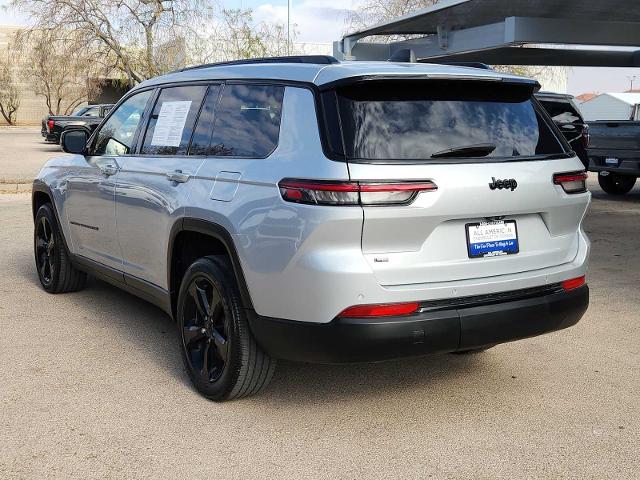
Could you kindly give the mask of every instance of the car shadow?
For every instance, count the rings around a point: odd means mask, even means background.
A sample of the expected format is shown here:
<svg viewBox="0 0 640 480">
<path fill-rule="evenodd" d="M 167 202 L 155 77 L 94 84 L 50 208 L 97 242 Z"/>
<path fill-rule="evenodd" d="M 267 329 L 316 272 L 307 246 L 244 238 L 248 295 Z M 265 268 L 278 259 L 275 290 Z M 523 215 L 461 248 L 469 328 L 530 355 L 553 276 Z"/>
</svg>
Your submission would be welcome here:
<svg viewBox="0 0 640 480">
<path fill-rule="evenodd" d="M 58 152 L 62 152 L 62 148 L 58 144 L 49 142 L 41 141 L 37 142 L 36 143 L 34 149 L 36 149 L 41 152 L 54 153 Z"/>
<path fill-rule="evenodd" d="M 444 384 L 464 376 L 474 378 L 497 366 L 491 360 L 491 352 L 481 354 L 463 355 L 433 355 L 376 363 L 333 365 L 310 364 L 279 361 L 270 387 L 258 397 L 262 403 L 283 405 L 292 402 L 299 404 L 313 404 L 345 400 L 350 398 L 383 396 L 407 390 L 422 389 Z M 108 330 L 109 341 L 119 342 L 129 348 L 144 352 L 154 364 L 195 393 L 182 362 L 177 329 L 172 319 L 160 309 L 145 301 L 105 282 L 90 277 L 86 288 L 79 292 L 64 295 L 74 296 L 73 303 L 87 309 L 82 316 L 84 322 L 95 322 L 97 327 Z M 35 268 L 26 265 L 22 272 L 34 288 L 40 289 Z"/>
<path fill-rule="evenodd" d="M 468 379 L 473 384 L 491 369 L 495 370 L 496 363 L 491 361 L 491 352 L 487 352 L 480 354 L 458 355 L 448 354 L 438 354 L 374 363 L 331 365 L 308 364 L 280 361 L 271 386 L 263 395 L 263 401 L 280 405 L 290 403 L 311 405 L 328 402 L 339 402 L 360 398 L 364 398 L 374 401 L 378 398 L 384 398 L 405 393 L 449 390 L 464 385 Z"/>
<path fill-rule="evenodd" d="M 116 342 L 128 349 L 137 349 L 149 356 L 149 360 L 188 387 L 192 387 L 182 363 L 179 347 L 179 337 L 173 320 L 161 309 L 129 293 L 107 283 L 89 276 L 86 287 L 78 292 L 64 294 L 65 299 L 72 297 L 74 311 L 80 305 L 82 321 L 91 323 L 103 330 L 107 329 L 109 341 Z M 38 290 L 42 291 L 33 262 L 28 262 L 20 271 L 23 277 Z"/>
<path fill-rule="evenodd" d="M 599 189 L 591 189 L 592 198 L 598 200 L 608 201 L 618 203 L 640 203 L 640 188 L 635 187 L 632 191 L 624 195 L 610 195 Z"/>
</svg>

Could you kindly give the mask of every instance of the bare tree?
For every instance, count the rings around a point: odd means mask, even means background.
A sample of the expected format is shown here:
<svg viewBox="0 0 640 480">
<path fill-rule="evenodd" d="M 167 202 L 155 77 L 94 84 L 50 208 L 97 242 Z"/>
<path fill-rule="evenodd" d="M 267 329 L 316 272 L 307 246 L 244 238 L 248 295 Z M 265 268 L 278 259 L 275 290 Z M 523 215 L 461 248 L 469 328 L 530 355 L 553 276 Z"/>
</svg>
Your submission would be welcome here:
<svg viewBox="0 0 640 480">
<path fill-rule="evenodd" d="M 10 46 L 0 60 L 0 113 L 6 122 L 10 125 L 14 125 L 16 121 L 17 113 L 20 106 L 20 91 L 17 85 L 13 65 L 14 61 L 10 56 L 11 48 Z"/>
<path fill-rule="evenodd" d="M 388 20 L 437 4 L 439 0 L 363 0 L 357 4 L 358 8 L 350 12 L 346 19 L 347 30 L 350 32 L 363 29 L 386 20 Z"/>
<path fill-rule="evenodd" d="M 110 57 L 105 48 L 90 50 L 82 37 L 67 29 L 34 29 L 19 32 L 16 36 L 23 59 L 21 71 L 23 77 L 31 81 L 33 91 L 44 98 L 50 115 L 69 114 L 81 104 L 100 93 L 101 83 L 95 80 L 109 73 L 109 67 L 104 61 Z"/>
<path fill-rule="evenodd" d="M 100 48 L 106 48 L 116 61 L 116 66 L 125 72 L 131 85 L 165 72 L 169 68 L 174 68 L 165 54 L 165 47 L 167 43 L 174 45 L 177 38 L 197 37 L 201 27 L 214 15 L 212 0 L 11 0 L 12 6 L 30 14 L 37 27 L 43 29 L 58 29 L 65 28 L 74 30 L 76 35 L 84 39 L 88 49 L 92 43 Z"/>
<path fill-rule="evenodd" d="M 297 35 L 294 25 L 291 37 L 288 44 L 286 25 L 277 23 L 255 22 L 253 18 L 253 13 L 251 9 L 223 9 L 219 15 L 219 20 L 214 24 L 213 33 L 208 37 L 206 42 L 200 44 L 201 50 L 192 56 L 192 59 L 199 63 L 284 55 L 296 53 L 293 43 Z"/>
</svg>

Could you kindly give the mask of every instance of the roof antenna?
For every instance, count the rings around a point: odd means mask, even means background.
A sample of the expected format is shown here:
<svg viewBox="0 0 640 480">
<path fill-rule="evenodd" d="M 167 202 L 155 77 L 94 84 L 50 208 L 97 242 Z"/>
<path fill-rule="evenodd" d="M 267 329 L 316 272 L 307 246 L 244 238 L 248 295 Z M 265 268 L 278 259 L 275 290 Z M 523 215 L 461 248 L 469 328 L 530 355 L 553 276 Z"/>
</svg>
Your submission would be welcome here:
<svg viewBox="0 0 640 480">
<path fill-rule="evenodd" d="M 393 53 L 391 57 L 387 60 L 390 62 L 403 62 L 416 63 L 417 59 L 414 50 L 410 49 L 400 49 Z"/>
</svg>

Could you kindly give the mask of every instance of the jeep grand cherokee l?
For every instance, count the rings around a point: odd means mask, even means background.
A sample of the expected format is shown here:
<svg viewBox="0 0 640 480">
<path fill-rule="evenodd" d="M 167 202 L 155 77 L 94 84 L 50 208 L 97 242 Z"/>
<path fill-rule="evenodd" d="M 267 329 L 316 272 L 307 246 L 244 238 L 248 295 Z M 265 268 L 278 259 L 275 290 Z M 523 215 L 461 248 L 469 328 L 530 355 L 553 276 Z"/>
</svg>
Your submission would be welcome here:
<svg viewBox="0 0 640 480">
<path fill-rule="evenodd" d="M 339 62 L 331 57 L 294 57 L 195 67 L 145 81 L 127 94 L 89 138 L 81 131 L 66 132 L 61 142 L 68 155 L 48 161 L 33 184 L 35 259 L 42 287 L 53 294 L 81 289 L 89 272 L 160 306 L 177 321 L 184 364 L 196 388 L 209 399 L 224 400 L 255 394 L 268 384 L 278 359 L 329 363 L 374 361 L 439 352 L 468 352 L 572 326 L 588 307 L 588 288 L 584 282 L 590 245 L 580 225 L 590 200 L 583 166 L 533 95 L 539 86 L 535 81 L 491 71 L 454 66 L 381 62 Z"/>
</svg>

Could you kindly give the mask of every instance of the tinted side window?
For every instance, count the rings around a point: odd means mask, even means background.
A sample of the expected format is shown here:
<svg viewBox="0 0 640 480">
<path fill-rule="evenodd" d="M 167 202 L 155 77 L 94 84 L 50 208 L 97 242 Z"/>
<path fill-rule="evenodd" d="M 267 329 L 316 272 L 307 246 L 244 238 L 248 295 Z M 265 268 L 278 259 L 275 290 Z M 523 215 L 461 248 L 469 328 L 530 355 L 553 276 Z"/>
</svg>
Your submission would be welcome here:
<svg viewBox="0 0 640 480">
<path fill-rule="evenodd" d="M 153 92 L 149 90 L 134 95 L 121 104 L 113 114 L 108 119 L 97 134 L 92 154 L 95 155 L 121 155 L 129 153 L 131 149 L 137 128 L 141 120 L 147 103 Z"/>
<path fill-rule="evenodd" d="M 221 85 L 210 85 L 206 97 L 204 104 L 201 110 L 193 136 L 189 153 L 193 155 L 205 155 L 209 152 L 209 147 L 213 131 L 214 117 L 214 112 L 217 105 L 221 88 Z"/>
<path fill-rule="evenodd" d="M 162 89 L 154 108 L 146 133 L 142 150 L 142 154 L 167 155 L 175 155 L 186 154 L 188 149 L 195 122 L 204 96 L 208 86 L 182 86 Z"/>
<path fill-rule="evenodd" d="M 215 121 L 212 136 L 205 154 L 215 156 L 233 156 L 255 158 L 266 157 L 274 150 L 278 143 L 284 90 L 284 86 L 264 85 L 225 85 L 218 106 L 215 111 Z"/>
</svg>

